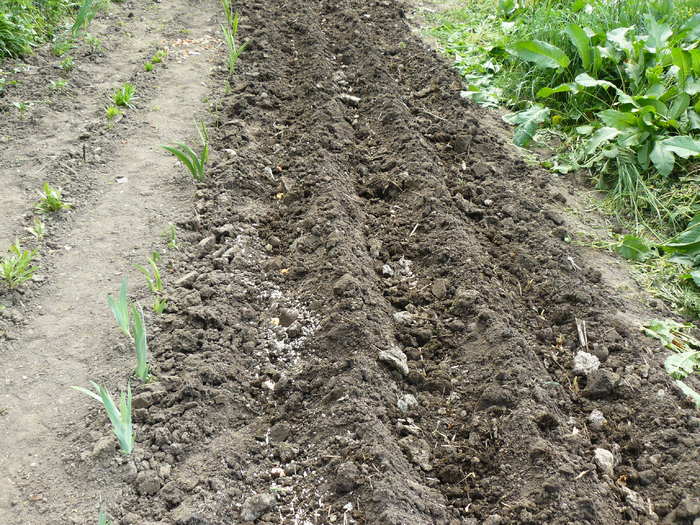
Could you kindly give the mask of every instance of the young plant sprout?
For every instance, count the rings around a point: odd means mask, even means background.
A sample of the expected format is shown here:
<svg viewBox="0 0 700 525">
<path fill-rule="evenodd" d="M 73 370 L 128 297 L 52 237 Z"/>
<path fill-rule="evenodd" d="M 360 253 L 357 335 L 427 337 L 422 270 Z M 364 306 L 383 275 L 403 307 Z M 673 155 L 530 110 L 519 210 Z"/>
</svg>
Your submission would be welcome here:
<svg viewBox="0 0 700 525">
<path fill-rule="evenodd" d="M 52 188 L 46 181 L 43 186 L 43 190 L 39 192 L 40 199 L 35 208 L 41 213 L 51 213 L 60 211 L 64 209 L 69 209 L 73 206 L 67 203 L 62 200 L 62 195 L 61 190 Z"/>
<path fill-rule="evenodd" d="M 9 248 L 9 254 L 4 257 L 0 258 L 0 278 L 12 289 L 17 287 L 28 280 L 32 278 L 37 268 L 31 264 L 37 252 L 33 250 L 22 250 L 18 240 Z"/>
<path fill-rule="evenodd" d="M 133 451 L 134 445 L 134 435 L 132 417 L 132 395 L 130 385 L 128 385 L 126 393 L 122 392 L 119 399 L 119 408 L 117 408 L 111 395 L 106 388 L 91 381 L 92 386 L 96 392 L 77 386 L 73 386 L 72 388 L 89 396 L 101 403 L 105 409 L 112 425 L 112 429 L 120 445 L 121 451 L 127 455 Z"/>
<path fill-rule="evenodd" d="M 107 302 L 121 330 L 127 337 L 131 338 L 130 319 L 130 310 L 127 293 L 128 281 L 126 277 L 122 281 L 118 298 L 114 299 L 111 295 L 107 295 Z"/>
<path fill-rule="evenodd" d="M 130 309 L 133 323 L 133 335 L 136 353 L 137 365 L 135 371 L 135 375 L 144 382 L 148 382 L 150 376 L 147 358 L 148 349 L 143 310 L 138 305 L 132 305 Z"/>
<path fill-rule="evenodd" d="M 176 157 L 189 171 L 193 179 L 199 182 L 203 181 L 205 177 L 206 164 L 208 160 L 209 150 L 208 133 L 204 123 L 201 122 L 197 124 L 198 133 L 202 144 L 202 150 L 198 155 L 194 150 L 187 145 L 182 143 L 178 143 L 173 146 L 169 146 L 161 145 L 162 148 Z"/>
</svg>

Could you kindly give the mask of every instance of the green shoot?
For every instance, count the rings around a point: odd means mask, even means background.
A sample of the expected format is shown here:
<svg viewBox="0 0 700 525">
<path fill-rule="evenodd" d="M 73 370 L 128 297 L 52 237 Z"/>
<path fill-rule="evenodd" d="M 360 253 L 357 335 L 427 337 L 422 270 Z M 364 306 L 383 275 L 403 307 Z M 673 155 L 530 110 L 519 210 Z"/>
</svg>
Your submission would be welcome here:
<svg viewBox="0 0 700 525">
<path fill-rule="evenodd" d="M 120 115 L 121 115 L 121 112 L 117 106 L 111 105 L 105 108 L 105 115 L 108 120 L 113 120 Z"/>
<path fill-rule="evenodd" d="M 30 264 L 38 252 L 34 250 L 22 250 L 17 239 L 14 244 L 10 247 L 8 255 L 0 259 L 0 278 L 6 283 L 9 288 L 13 289 L 32 278 L 37 268 Z"/>
<path fill-rule="evenodd" d="M 121 283 L 119 296 L 116 300 L 110 295 L 107 296 L 107 301 L 110 308 L 120 329 L 126 336 L 131 337 L 130 322 L 130 313 L 127 293 L 128 283 L 126 276 Z"/>
<path fill-rule="evenodd" d="M 98 518 L 98 525 L 111 525 L 111 522 L 108 520 L 106 512 L 104 510 L 100 510 Z"/>
<path fill-rule="evenodd" d="M 32 104 L 29 102 L 20 101 L 16 102 L 11 103 L 17 110 L 20 114 L 21 117 L 24 117 L 30 108 Z"/>
<path fill-rule="evenodd" d="M 119 409 L 115 404 L 109 392 L 106 388 L 91 381 L 93 387 L 97 393 L 82 387 L 74 386 L 72 388 L 89 396 L 103 404 L 112 425 L 112 429 L 118 440 L 122 452 L 127 455 L 133 451 L 134 445 L 134 435 L 132 419 L 132 395 L 130 385 L 128 385 L 126 394 L 121 392 L 119 402 Z"/>
<path fill-rule="evenodd" d="M 187 144 L 178 143 L 173 146 L 169 146 L 161 145 L 162 148 L 176 157 L 189 171 L 191 175 L 196 181 L 200 182 L 205 179 L 205 170 L 208 159 L 209 149 L 208 135 L 207 130 L 203 122 L 197 124 L 200 140 L 202 144 L 202 150 L 199 155 L 192 150 Z"/>
<path fill-rule="evenodd" d="M 154 303 L 152 308 L 155 313 L 160 314 L 164 313 L 167 307 L 168 303 L 166 299 L 164 298 L 157 297 L 154 299 Z"/>
<path fill-rule="evenodd" d="M 74 48 L 75 46 L 74 42 L 70 40 L 60 40 L 53 45 L 52 52 L 56 57 L 60 57 L 64 55 Z"/>
<path fill-rule="evenodd" d="M 144 382 L 148 381 L 150 376 L 147 358 L 148 349 L 146 332 L 145 328 L 144 315 L 142 309 L 136 305 L 131 305 L 131 315 L 133 322 L 134 339 L 137 362 L 137 366 L 135 370 L 135 375 Z"/>
<path fill-rule="evenodd" d="M 82 0 L 78 12 L 77 12 L 75 21 L 71 29 L 71 34 L 73 38 L 77 38 L 81 31 L 86 31 L 90 23 L 95 16 L 100 6 L 100 2 L 93 0 Z"/>
<path fill-rule="evenodd" d="M 63 201 L 61 190 L 52 188 L 46 181 L 43 186 L 43 191 L 38 192 L 41 198 L 36 205 L 36 209 L 41 213 L 48 213 L 57 212 L 64 209 L 70 209 L 72 205 Z"/>
<path fill-rule="evenodd" d="M 74 68 L 74 60 L 72 57 L 68 56 L 59 63 L 59 67 L 65 71 L 68 72 L 72 71 Z"/>
<path fill-rule="evenodd" d="M 86 43 L 89 47 L 91 53 L 98 53 L 103 50 L 102 45 L 102 41 L 98 38 L 92 35 L 86 34 L 84 39 Z"/>
<path fill-rule="evenodd" d="M 170 224 L 166 230 L 164 231 L 162 235 L 166 241 L 168 249 L 174 250 L 178 250 L 177 239 L 177 232 L 176 228 L 174 224 Z"/>
<path fill-rule="evenodd" d="M 151 72 L 154 68 L 154 64 L 151 62 L 146 62 L 144 65 L 144 70 L 147 72 Z"/>
<path fill-rule="evenodd" d="M 112 99 L 115 105 L 122 107 L 127 107 L 131 109 L 135 109 L 131 102 L 134 97 L 135 93 L 135 88 L 133 84 L 127 82 L 121 87 L 116 90 L 113 95 Z"/>
<path fill-rule="evenodd" d="M 167 51 L 162 49 L 157 51 L 156 52 L 151 59 L 150 63 L 154 64 L 158 64 L 163 62 L 167 56 Z"/>
<path fill-rule="evenodd" d="M 221 25 L 221 27 L 227 48 L 227 63 L 229 75 L 233 75 L 235 71 L 239 57 L 248 46 L 248 41 L 238 46 L 237 37 L 240 14 L 237 11 L 231 18 L 229 6 L 227 13 L 228 25 Z"/>
<path fill-rule="evenodd" d="M 156 263 L 160 260 L 160 254 L 157 252 L 153 252 L 151 256 L 147 260 L 150 267 L 150 270 L 141 265 L 136 265 L 136 268 L 146 277 L 149 289 L 151 292 L 156 293 L 163 291 L 163 285 L 160 273 Z"/>
<path fill-rule="evenodd" d="M 44 237 L 46 232 L 46 226 L 44 222 L 38 217 L 34 217 L 32 226 L 26 229 L 31 234 L 40 242 Z"/>
<path fill-rule="evenodd" d="M 60 91 L 67 87 L 68 81 L 65 79 L 57 79 L 55 80 L 51 80 L 50 83 L 50 89 L 56 91 Z"/>
</svg>

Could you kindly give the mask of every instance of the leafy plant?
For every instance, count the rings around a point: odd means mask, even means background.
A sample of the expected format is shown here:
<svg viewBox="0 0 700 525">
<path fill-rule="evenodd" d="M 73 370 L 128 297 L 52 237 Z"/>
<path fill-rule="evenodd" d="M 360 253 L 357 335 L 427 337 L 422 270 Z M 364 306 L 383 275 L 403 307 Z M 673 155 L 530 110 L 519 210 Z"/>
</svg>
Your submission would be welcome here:
<svg viewBox="0 0 700 525">
<path fill-rule="evenodd" d="M 148 285 L 150 291 L 156 293 L 163 291 L 163 285 L 160 273 L 156 263 L 160 260 L 160 254 L 157 252 L 153 252 L 147 260 L 150 267 L 150 270 L 141 265 L 136 265 L 136 268 L 146 277 Z"/>
<path fill-rule="evenodd" d="M 155 64 L 159 64 L 163 62 L 167 56 L 167 51 L 163 49 L 160 49 L 155 52 L 150 61 L 151 63 Z"/>
<path fill-rule="evenodd" d="M 64 71 L 69 72 L 73 70 L 75 65 L 74 63 L 74 59 L 70 56 L 69 56 L 65 58 L 59 63 L 59 67 L 64 70 Z"/>
<path fill-rule="evenodd" d="M 66 88 L 69 82 L 65 79 L 56 79 L 50 81 L 50 89 L 56 91 L 60 91 Z"/>
<path fill-rule="evenodd" d="M 71 34 L 73 38 L 77 38 L 81 32 L 86 31 L 102 5 L 99 0 L 82 0 L 75 18 L 75 21 L 71 29 Z"/>
<path fill-rule="evenodd" d="M 679 323 L 672 320 L 652 320 L 644 325 L 643 330 L 646 335 L 660 340 L 665 347 L 675 352 L 664 361 L 664 368 L 675 380 L 677 386 L 700 407 L 700 395 L 681 380 L 692 374 L 700 374 L 700 341 L 685 332 L 693 325 Z"/>
<path fill-rule="evenodd" d="M 154 64 L 151 62 L 146 62 L 144 65 L 144 70 L 147 72 L 151 72 L 154 68 Z"/>
<path fill-rule="evenodd" d="M 28 280 L 32 278 L 37 268 L 31 264 L 37 253 L 35 250 L 22 250 L 17 239 L 14 244 L 9 248 L 9 255 L 0 258 L 0 278 L 6 283 L 9 288 L 14 289 Z"/>
<path fill-rule="evenodd" d="M 147 359 L 148 348 L 143 310 L 137 305 L 131 305 L 131 315 L 133 323 L 134 339 L 137 362 L 137 366 L 135 370 L 135 375 L 144 382 L 148 381 L 150 376 L 149 371 L 149 367 Z"/>
<path fill-rule="evenodd" d="M 162 234 L 162 235 L 166 242 L 169 249 L 174 250 L 178 250 L 177 239 L 177 230 L 175 225 L 171 223 L 168 227 Z"/>
<path fill-rule="evenodd" d="M 165 298 L 157 297 L 156 297 L 153 304 L 152 308 L 155 313 L 160 314 L 164 313 L 164 312 L 167 308 L 168 302 Z"/>
<path fill-rule="evenodd" d="M 38 217 L 34 217 L 32 226 L 26 229 L 40 242 L 44 237 L 46 232 L 46 226 L 44 222 Z"/>
<path fill-rule="evenodd" d="M 109 295 L 107 297 L 107 301 L 110 308 L 120 329 L 127 337 L 131 338 L 131 327 L 130 306 L 128 300 L 128 281 L 125 276 L 121 283 L 119 295 L 116 299 Z"/>
<path fill-rule="evenodd" d="M 121 115 L 121 112 L 117 106 L 111 105 L 105 108 L 105 115 L 108 120 L 113 120 L 120 115 Z"/>
<path fill-rule="evenodd" d="M 247 41 L 240 45 L 237 42 L 238 29 L 240 16 L 238 12 L 232 14 L 230 6 L 228 2 L 224 2 L 227 18 L 227 25 L 221 25 L 225 43 L 227 48 L 227 64 L 229 75 L 233 75 L 235 71 L 239 57 L 248 46 Z"/>
<path fill-rule="evenodd" d="M 106 388 L 91 381 L 92 386 L 96 392 L 77 386 L 73 386 L 72 388 L 89 396 L 101 403 L 105 409 L 112 425 L 112 429 L 120 445 L 121 451 L 127 455 L 131 453 L 134 447 L 134 435 L 132 417 L 132 395 L 130 385 L 127 386 L 127 393 L 121 392 L 119 400 L 119 407 L 116 406 L 110 393 Z"/>
<path fill-rule="evenodd" d="M 209 150 L 208 132 L 204 123 L 200 122 L 197 126 L 199 136 L 202 147 L 202 151 L 198 154 L 186 144 L 181 143 L 171 146 L 161 145 L 162 148 L 173 155 L 187 168 L 191 175 L 196 181 L 200 182 L 204 180 L 206 175 L 206 165 L 208 160 Z"/>
<path fill-rule="evenodd" d="M 115 105 L 122 107 L 127 107 L 131 109 L 135 108 L 131 103 L 135 95 L 135 88 L 133 84 L 127 82 L 121 87 L 116 90 L 113 95 L 112 99 Z"/>
<path fill-rule="evenodd" d="M 72 205 L 63 201 L 61 190 L 53 188 L 45 181 L 42 191 L 39 192 L 40 198 L 39 202 L 36 205 L 36 209 L 41 213 L 51 213 L 60 211 L 64 209 L 70 209 Z"/>
<path fill-rule="evenodd" d="M 59 40 L 54 43 L 52 48 L 52 52 L 54 56 L 58 57 L 62 57 L 74 48 L 75 48 L 75 43 L 71 40 Z"/>
<path fill-rule="evenodd" d="M 28 111 L 31 106 L 31 103 L 27 102 L 19 101 L 18 102 L 14 102 L 11 104 L 15 107 L 22 117 L 24 117 Z"/>
<path fill-rule="evenodd" d="M 86 34 L 84 38 L 85 42 L 88 46 L 91 53 L 99 53 L 103 50 L 102 41 L 98 38 L 92 35 Z"/>
</svg>

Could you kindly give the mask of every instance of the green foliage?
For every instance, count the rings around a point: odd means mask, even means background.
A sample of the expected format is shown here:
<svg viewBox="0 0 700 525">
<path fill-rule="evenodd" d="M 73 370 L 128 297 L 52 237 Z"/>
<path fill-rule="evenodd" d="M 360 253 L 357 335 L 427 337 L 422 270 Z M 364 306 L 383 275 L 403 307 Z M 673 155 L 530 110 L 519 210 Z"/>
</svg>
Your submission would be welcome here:
<svg viewBox="0 0 700 525">
<path fill-rule="evenodd" d="M 17 239 L 14 244 L 9 248 L 9 254 L 0 259 L 0 277 L 10 289 L 14 289 L 28 280 L 32 278 L 37 268 L 31 264 L 37 253 L 35 250 L 22 250 Z"/>
<path fill-rule="evenodd" d="M 152 62 L 146 62 L 144 65 L 144 69 L 146 72 L 150 72 L 153 70 L 154 66 Z"/>
<path fill-rule="evenodd" d="M 625 235 L 621 243 L 617 248 L 617 252 L 625 258 L 629 260 L 638 261 L 643 261 L 647 260 L 655 255 L 654 251 L 644 239 L 633 235 Z"/>
<path fill-rule="evenodd" d="M 107 301 L 110 308 L 120 329 L 127 337 L 131 338 L 131 327 L 130 306 L 128 300 L 128 281 L 126 277 L 121 282 L 119 295 L 116 299 L 109 295 L 107 297 Z"/>
<path fill-rule="evenodd" d="M 33 48 L 53 38 L 62 20 L 68 13 L 72 4 L 69 0 L 0 0 L 0 59 L 4 57 L 18 57 L 29 54 Z"/>
<path fill-rule="evenodd" d="M 41 213 L 52 213 L 60 211 L 64 209 L 70 209 L 72 205 L 63 201 L 61 190 L 53 188 L 45 181 L 42 191 L 39 192 L 40 198 L 36 205 L 36 209 Z"/>
<path fill-rule="evenodd" d="M 153 304 L 152 308 L 155 313 L 160 314 L 164 313 L 167 308 L 168 303 L 166 298 L 156 297 Z"/>
<path fill-rule="evenodd" d="M 163 285 L 159 269 L 158 268 L 157 263 L 160 259 L 160 254 L 157 252 L 153 252 L 151 256 L 147 260 L 150 267 L 150 270 L 141 265 L 136 265 L 136 268 L 146 277 L 149 290 L 154 293 L 158 293 L 163 291 Z"/>
<path fill-rule="evenodd" d="M 100 0 L 82 0 L 75 18 L 75 21 L 71 29 L 71 34 L 74 39 L 78 37 L 81 32 L 86 32 L 91 22 L 102 7 L 104 3 Z"/>
<path fill-rule="evenodd" d="M 182 143 L 177 143 L 173 146 L 160 145 L 162 148 L 173 155 L 187 168 L 191 175 L 196 181 L 200 182 L 204 180 L 206 175 L 206 165 L 208 160 L 209 150 L 208 132 L 204 123 L 201 122 L 197 124 L 198 133 L 202 147 L 202 151 L 198 154 L 191 148 L 187 145 Z"/>
<path fill-rule="evenodd" d="M 135 86 L 132 84 L 127 82 L 122 86 L 115 91 L 112 97 L 112 99 L 115 105 L 121 107 L 127 107 L 133 109 L 134 107 L 131 102 L 135 96 Z"/>
<path fill-rule="evenodd" d="M 38 217 L 34 217 L 32 226 L 26 229 L 29 231 L 30 235 L 31 234 L 39 241 L 43 240 L 46 232 L 46 226 L 44 222 Z"/>
<path fill-rule="evenodd" d="M 59 63 L 59 67 L 65 71 L 68 72 L 72 71 L 75 67 L 74 60 L 72 57 L 69 56 L 65 58 Z"/>
<path fill-rule="evenodd" d="M 133 335 L 137 361 L 137 366 L 134 373 L 140 379 L 144 382 L 148 381 L 150 377 L 149 368 L 147 357 L 148 350 L 144 316 L 142 309 L 136 305 L 132 305 L 130 309 L 133 323 Z"/>
<path fill-rule="evenodd" d="M 691 329 L 693 325 L 680 323 L 672 320 L 652 320 L 644 325 L 643 331 L 646 335 L 656 338 L 668 349 L 676 352 L 665 359 L 664 366 L 665 370 L 675 379 L 675 383 L 684 394 L 689 397 L 700 407 L 700 395 L 686 384 L 681 381 L 693 374 L 700 374 L 700 341 L 686 332 Z"/>
<path fill-rule="evenodd" d="M 104 510 L 100 510 L 98 517 L 98 525 L 111 525 L 111 523 L 108 519 L 106 512 Z"/>
<path fill-rule="evenodd" d="M 167 51 L 163 49 L 159 49 L 161 50 L 157 50 L 151 59 L 150 62 L 154 64 L 159 64 L 163 62 L 167 56 Z"/>
<path fill-rule="evenodd" d="M 111 105 L 105 108 L 105 115 L 108 120 L 113 120 L 120 115 L 121 115 L 121 112 L 118 107 L 114 105 Z"/>
<path fill-rule="evenodd" d="M 227 64 L 229 75 L 234 75 L 239 57 L 248 46 L 247 41 L 240 45 L 238 44 L 237 39 L 240 15 L 238 12 L 232 13 L 230 4 L 228 0 L 222 0 L 222 4 L 224 8 L 227 19 L 227 25 L 222 24 L 221 27 L 227 49 Z"/>
<path fill-rule="evenodd" d="M 531 108 L 503 117 L 509 123 L 516 126 L 514 137 L 514 143 L 519 146 L 524 147 L 531 142 L 538 127 L 549 118 L 550 109 L 538 104 L 534 104 Z"/>
<path fill-rule="evenodd" d="M 127 393 L 121 392 L 119 400 L 119 407 L 116 406 L 110 393 L 106 388 L 91 381 L 92 386 L 96 392 L 87 389 L 82 387 L 74 386 L 72 388 L 89 396 L 101 403 L 105 409 L 112 425 L 112 429 L 120 445 L 121 451 L 126 455 L 130 454 L 133 450 L 134 446 L 134 435 L 132 417 L 132 395 L 130 385 L 127 386 Z"/>
</svg>

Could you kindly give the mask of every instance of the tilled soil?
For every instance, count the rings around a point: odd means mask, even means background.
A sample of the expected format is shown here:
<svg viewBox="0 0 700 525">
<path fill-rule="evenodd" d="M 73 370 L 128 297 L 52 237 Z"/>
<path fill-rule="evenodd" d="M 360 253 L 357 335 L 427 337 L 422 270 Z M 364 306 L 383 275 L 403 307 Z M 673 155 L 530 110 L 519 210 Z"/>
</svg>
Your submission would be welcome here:
<svg viewBox="0 0 700 525">
<path fill-rule="evenodd" d="M 459 99 L 459 81 L 446 64 L 411 33 L 401 5 L 391 1 L 329 0 L 241 1 L 242 37 L 251 39 L 211 133 L 218 158 L 197 193 L 196 215 L 184 223 L 178 280 L 169 285 L 170 307 L 151 344 L 157 382 L 138 387 L 134 403 L 139 445 L 134 457 L 102 464 L 125 482 L 121 495 L 110 502 L 110 512 L 121 524 L 342 523 L 411 524 L 697 523 L 700 513 L 700 418 L 664 374 L 655 343 L 642 338 L 625 304 L 573 246 L 565 243 L 566 219 L 560 210 L 567 199 L 550 186 L 549 175 L 532 169 L 510 151 L 484 111 Z M 584 376 L 573 373 L 573 357 L 581 349 L 599 357 L 601 368 Z M 91 421 L 93 429 L 107 429 L 102 415 Z M 83 475 L 87 466 L 77 460 L 74 473 Z"/>
</svg>

